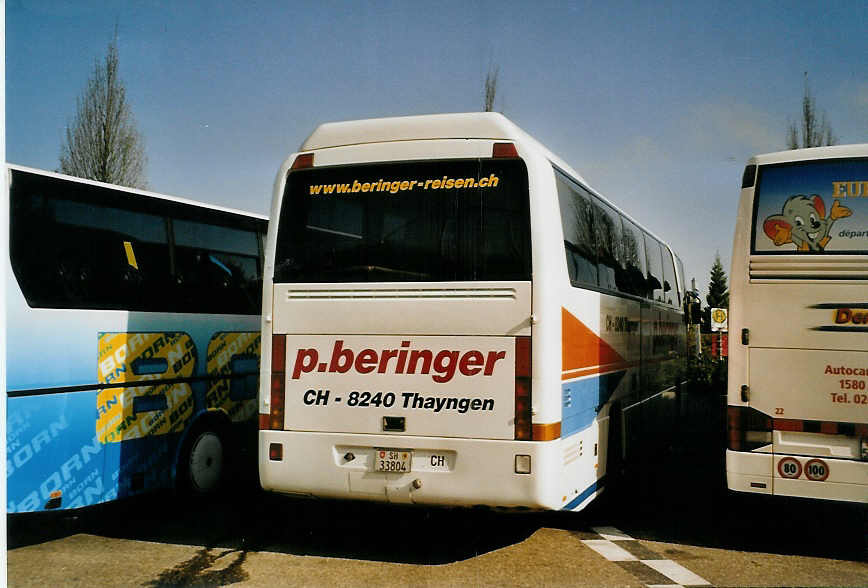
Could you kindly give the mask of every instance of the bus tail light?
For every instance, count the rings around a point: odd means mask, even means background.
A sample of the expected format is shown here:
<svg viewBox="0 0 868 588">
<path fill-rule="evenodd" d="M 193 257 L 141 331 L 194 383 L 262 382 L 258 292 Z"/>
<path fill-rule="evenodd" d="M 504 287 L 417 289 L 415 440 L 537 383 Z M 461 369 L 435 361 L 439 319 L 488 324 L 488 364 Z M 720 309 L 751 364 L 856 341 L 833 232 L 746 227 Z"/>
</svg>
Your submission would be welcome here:
<svg viewBox="0 0 868 588">
<path fill-rule="evenodd" d="M 742 189 L 746 188 L 750 188 L 755 186 L 757 174 L 757 165 L 747 165 L 744 170 L 742 182 Z"/>
<path fill-rule="evenodd" d="M 515 415 L 514 426 L 515 430 L 514 439 L 519 440 L 532 440 L 531 370 L 531 337 L 517 337 L 515 348 Z"/>
<path fill-rule="evenodd" d="M 733 451 L 750 451 L 772 443 L 772 418 L 750 407 L 738 406 L 727 406 L 727 424 L 728 448 Z"/>
<path fill-rule="evenodd" d="M 314 163 L 314 153 L 307 153 L 298 155 L 291 165 L 291 170 L 305 169 L 312 168 Z"/>
<path fill-rule="evenodd" d="M 518 158 L 519 156 L 515 144 L 511 143 L 494 143 L 492 151 L 492 158 Z"/>
<path fill-rule="evenodd" d="M 62 491 L 58 490 L 51 492 L 48 500 L 44 507 L 45 510 L 48 510 L 60 508 L 62 504 Z"/>
<path fill-rule="evenodd" d="M 283 430 L 284 426 L 285 406 L 285 376 L 286 354 L 286 335 L 272 335 L 272 351 L 270 393 L 270 410 L 268 415 L 260 415 L 260 429 L 267 430 Z"/>
</svg>

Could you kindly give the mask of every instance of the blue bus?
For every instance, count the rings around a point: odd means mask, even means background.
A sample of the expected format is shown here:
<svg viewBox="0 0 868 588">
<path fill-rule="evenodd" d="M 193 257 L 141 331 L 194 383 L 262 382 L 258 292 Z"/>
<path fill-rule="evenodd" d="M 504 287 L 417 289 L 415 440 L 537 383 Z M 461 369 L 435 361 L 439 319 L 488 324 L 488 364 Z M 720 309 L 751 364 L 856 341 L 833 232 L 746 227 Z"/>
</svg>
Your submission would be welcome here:
<svg viewBox="0 0 868 588">
<path fill-rule="evenodd" d="M 176 198 L 8 164 L 3 206 L 8 206 L 8 253 L 5 257 L 7 513 L 20 513 L 85 507 L 161 488 L 176 488 L 196 495 L 216 491 L 234 469 L 242 464 L 245 447 L 255 465 L 263 245 L 267 217 Z"/>
</svg>

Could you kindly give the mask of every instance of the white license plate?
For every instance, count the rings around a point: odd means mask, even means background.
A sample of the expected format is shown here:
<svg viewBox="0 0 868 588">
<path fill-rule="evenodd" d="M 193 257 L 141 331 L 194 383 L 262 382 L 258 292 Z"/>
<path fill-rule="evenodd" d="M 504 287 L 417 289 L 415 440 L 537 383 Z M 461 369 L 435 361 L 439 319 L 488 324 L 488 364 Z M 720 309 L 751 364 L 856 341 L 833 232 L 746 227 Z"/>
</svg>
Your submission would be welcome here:
<svg viewBox="0 0 868 588">
<path fill-rule="evenodd" d="M 411 469 L 412 451 L 407 450 L 389 449 L 377 449 L 375 452 L 375 461 L 374 470 L 378 472 L 409 472 Z"/>
</svg>

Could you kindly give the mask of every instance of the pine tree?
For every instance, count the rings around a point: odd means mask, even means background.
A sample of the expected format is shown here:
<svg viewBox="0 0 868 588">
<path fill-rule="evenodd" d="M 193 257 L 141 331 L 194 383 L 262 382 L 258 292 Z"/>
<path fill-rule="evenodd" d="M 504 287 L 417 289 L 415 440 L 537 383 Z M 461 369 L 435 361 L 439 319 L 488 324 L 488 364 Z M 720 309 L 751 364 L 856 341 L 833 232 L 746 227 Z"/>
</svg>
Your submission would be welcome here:
<svg viewBox="0 0 868 588">
<path fill-rule="evenodd" d="M 724 270 L 718 253 L 716 256 L 710 272 L 710 279 L 706 301 L 709 307 L 714 308 L 728 308 L 729 297 L 726 274 Z"/>
</svg>

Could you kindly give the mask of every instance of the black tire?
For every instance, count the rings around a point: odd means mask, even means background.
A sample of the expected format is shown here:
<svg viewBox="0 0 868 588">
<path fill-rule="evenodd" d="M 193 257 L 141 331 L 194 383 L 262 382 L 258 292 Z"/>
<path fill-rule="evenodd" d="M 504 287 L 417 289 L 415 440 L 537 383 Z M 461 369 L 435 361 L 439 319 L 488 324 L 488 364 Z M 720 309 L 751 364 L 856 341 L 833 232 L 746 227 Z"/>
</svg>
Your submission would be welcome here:
<svg viewBox="0 0 868 588">
<path fill-rule="evenodd" d="M 177 470 L 177 486 L 183 493 L 196 496 L 206 496 L 218 494 L 225 484 L 229 467 L 227 444 L 227 436 L 221 428 L 213 425 L 203 424 L 195 427 L 185 441 L 180 453 Z"/>
</svg>

